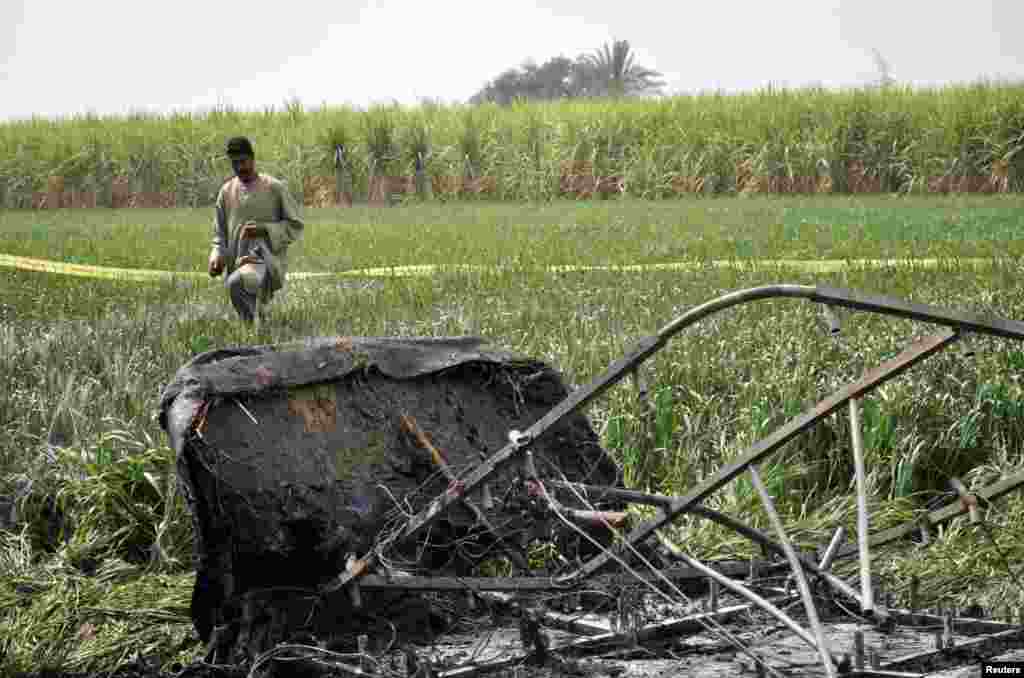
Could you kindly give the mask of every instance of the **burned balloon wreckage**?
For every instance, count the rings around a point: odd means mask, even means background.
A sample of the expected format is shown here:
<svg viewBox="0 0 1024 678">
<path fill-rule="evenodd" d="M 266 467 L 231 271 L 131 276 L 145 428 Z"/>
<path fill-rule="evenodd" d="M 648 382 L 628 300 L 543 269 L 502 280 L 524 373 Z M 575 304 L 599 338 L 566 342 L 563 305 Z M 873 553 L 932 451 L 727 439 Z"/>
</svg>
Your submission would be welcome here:
<svg viewBox="0 0 1024 678">
<path fill-rule="evenodd" d="M 922 515 L 908 525 L 869 536 L 858 401 L 870 391 L 954 343 L 966 332 L 1024 340 L 1024 323 L 821 286 L 772 285 L 735 292 L 695 307 L 636 345 L 589 384 L 571 391 L 548 365 L 489 345 L 477 338 L 413 339 L 337 337 L 284 345 L 227 349 L 201 354 L 180 369 L 161 397 L 161 420 L 177 455 L 177 473 L 193 519 L 197 572 L 192 604 L 192 619 L 214 662 L 264 666 L 281 652 L 305 648 L 321 664 L 346 674 L 388 673 L 381 650 L 372 657 L 363 645 L 368 635 L 391 638 L 386 649 L 398 651 L 397 640 L 422 634 L 431 617 L 427 592 L 458 592 L 468 606 L 483 600 L 518 610 L 521 651 L 487 661 L 472 656 L 442 672 L 452 678 L 516 665 L 528 658 L 547 662 L 711 630 L 727 639 L 761 671 L 778 671 L 731 636 L 723 624 L 750 609 L 774 618 L 815 655 L 819 673 L 910 671 L 941 665 L 949 646 L 867 668 L 860 653 L 849 659 L 824 633 L 819 603 L 830 598 L 871 620 L 880 629 L 935 622 L 925 613 L 889 609 L 873 585 L 870 550 L 968 512 L 973 520 L 982 520 L 980 508 L 1024 483 L 1022 474 L 973 493 L 954 479 L 961 502 Z M 878 313 L 946 326 L 804 411 L 680 497 L 628 491 L 581 410 L 627 375 L 643 389 L 640 366 L 679 332 L 711 315 L 741 304 L 782 296 L 823 304 L 832 335 L 840 331 L 832 306 Z M 756 467 L 795 437 L 837 411 L 850 417 L 858 503 L 858 543 L 844 546 L 841 530 L 817 559 L 793 548 Z M 654 536 L 684 514 L 716 522 L 761 545 L 763 553 L 779 557 L 763 563 L 702 563 Z M 705 499 L 741 475 L 748 476 L 771 518 L 772 535 L 702 505 Z M 680 617 L 646 625 L 629 614 L 641 606 L 628 596 L 681 600 L 696 587 L 708 594 L 705 610 L 685 609 Z M 981 635 L 975 644 L 991 654 L 1024 640 L 1024 627 L 996 622 L 958 620 Z M 560 612 L 598 589 L 618 598 L 612 624 Z M 524 546 L 536 537 L 552 538 L 559 545 L 558 570 L 540 575 L 528 566 Z M 856 556 L 861 568 L 857 587 L 831 572 L 834 560 Z M 494 557 L 504 557 L 514 570 L 511 576 L 470 576 L 478 565 Z M 629 504 L 649 505 L 654 516 L 635 525 L 623 510 Z M 790 584 L 782 589 L 761 586 L 763 575 L 786 571 Z M 557 644 L 543 631 L 550 626 L 571 634 Z M 359 645 L 327 644 L 322 640 L 357 638 Z M 318 644 L 286 644 L 298 638 L 320 638 Z M 783 603 L 801 605 L 801 621 Z M 394 655 L 417 661 L 409 648 Z"/>
</svg>

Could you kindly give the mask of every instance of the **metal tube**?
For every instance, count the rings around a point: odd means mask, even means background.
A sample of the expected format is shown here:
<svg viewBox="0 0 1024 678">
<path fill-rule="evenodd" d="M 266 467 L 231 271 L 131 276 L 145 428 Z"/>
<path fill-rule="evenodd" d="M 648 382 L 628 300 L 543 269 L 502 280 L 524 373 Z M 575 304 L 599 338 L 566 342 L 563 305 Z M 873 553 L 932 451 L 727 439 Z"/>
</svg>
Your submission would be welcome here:
<svg viewBox="0 0 1024 678">
<path fill-rule="evenodd" d="M 840 526 L 837 529 L 819 565 L 819 569 L 823 571 L 829 570 L 839 548 L 845 538 L 845 526 Z"/>
<path fill-rule="evenodd" d="M 619 500 L 624 502 L 655 506 L 665 508 L 671 505 L 673 498 L 665 495 L 659 495 L 607 486 L 601 486 L 565 481 L 545 479 L 545 484 L 549 486 L 576 491 L 580 493 L 596 495 L 595 499 Z"/>
<path fill-rule="evenodd" d="M 830 333 L 833 337 L 839 335 L 841 331 L 841 326 L 838 318 L 832 307 L 826 304 L 822 304 L 822 312 Z"/>
<path fill-rule="evenodd" d="M 421 448 L 429 454 L 432 461 L 450 483 L 458 483 L 458 478 L 450 467 L 441 451 L 435 447 L 425 433 L 412 416 L 403 413 L 400 417 L 402 427 L 413 436 Z M 510 544 L 507 538 L 500 533 L 477 505 L 466 496 L 460 495 L 461 502 L 481 525 L 488 531 L 509 557 L 512 563 L 522 571 L 529 571 L 529 565 L 525 557 Z"/>
<path fill-rule="evenodd" d="M 920 528 L 922 543 L 926 546 L 930 545 L 931 541 L 931 535 L 929 515 L 925 514 L 920 519 L 918 522 Z"/>
<path fill-rule="evenodd" d="M 679 498 L 665 495 L 653 494 L 630 490 L 568 482 L 546 480 L 546 484 L 592 494 L 599 498 L 616 499 L 628 502 L 668 508 Z M 701 505 L 696 505 L 686 509 L 685 513 L 707 519 L 729 529 L 777 554 L 785 556 L 783 548 L 760 531 L 732 517 Z M 809 559 L 797 554 L 800 561 L 807 570 L 822 577 L 825 582 L 836 591 L 848 597 L 859 605 L 861 601 L 859 593 L 841 579 Z M 845 536 L 845 528 L 840 527 L 833 539 L 834 546 L 830 545 L 830 549 L 837 551 Z M 662 512 L 659 517 L 664 517 Z"/>
<path fill-rule="evenodd" d="M 977 497 L 969 492 L 966 487 L 959 478 L 954 477 L 950 481 L 951 487 L 956 491 L 960 498 L 962 504 L 967 507 L 971 523 L 976 524 L 981 522 L 978 506 Z"/>
<path fill-rule="evenodd" d="M 628 514 L 624 512 L 579 510 L 566 508 L 555 502 L 553 502 L 555 508 L 560 510 L 566 517 L 575 522 L 581 523 L 597 527 L 602 527 L 606 526 L 617 529 L 623 527 L 627 524 Z"/>
<path fill-rule="evenodd" d="M 972 358 L 976 356 L 976 349 L 972 338 L 968 334 L 961 340 L 961 355 L 965 358 Z"/>
<path fill-rule="evenodd" d="M 758 300 L 783 297 L 814 299 L 819 288 L 810 286 L 787 284 L 776 284 L 740 290 L 715 299 L 693 308 L 683 314 L 659 330 L 658 335 L 668 337 L 708 316 L 733 306 Z"/>
<path fill-rule="evenodd" d="M 782 297 L 808 299 L 812 301 L 946 325 L 958 329 L 1011 338 L 1024 339 L 1024 322 L 951 311 L 935 307 L 829 287 L 779 284 L 753 288 L 732 293 L 698 306 L 683 314 L 662 328 L 657 335 L 641 339 L 621 358 L 613 363 L 600 375 L 586 386 L 577 389 L 531 426 L 525 434 L 532 440 L 537 439 L 571 413 L 578 411 L 626 376 L 628 372 L 666 345 L 671 336 L 712 314 L 730 307 L 757 300 Z M 446 492 L 409 519 L 403 529 L 390 538 L 387 543 L 408 539 L 437 520 L 456 499 Z M 463 479 L 466 492 L 472 491 L 479 483 L 510 462 L 522 446 L 510 443 L 497 452 Z M 809 419 L 787 432 L 781 441 L 772 437 L 764 442 L 765 448 L 754 451 L 757 456 L 763 456 L 817 419 L 816 413 L 805 415 Z M 323 588 L 323 592 L 328 593 L 346 584 L 352 577 L 343 573 L 336 581 Z M 379 544 L 362 559 L 369 565 L 373 564 L 386 544 Z M 891 376 L 933 352 L 930 347 L 892 372 Z M 937 343 L 936 350 L 951 340 L 947 337 L 937 337 L 930 340 Z M 742 469 L 730 467 L 724 470 L 726 475 L 738 474 Z M 686 504 L 699 500 L 691 494 L 683 499 Z M 720 472 L 714 482 L 727 481 Z M 649 526 L 643 529 L 649 535 Z"/>
<path fill-rule="evenodd" d="M 927 525 L 936 526 L 963 514 L 967 511 L 959 500 L 953 503 L 930 512 L 901 525 L 881 532 L 873 536 L 869 543 L 873 546 L 881 546 L 910 536 L 920 531 L 924 537 L 931 537 Z M 1024 472 L 1018 472 L 975 492 L 979 500 L 990 503 L 1024 485 Z M 857 553 L 855 544 L 841 548 L 836 558 L 841 559 L 849 557 Z"/>
<path fill-rule="evenodd" d="M 676 499 L 663 514 L 636 527 L 626 538 L 630 544 L 637 544 L 680 515 L 686 512 L 746 470 L 751 464 L 758 463 L 821 419 L 842 407 L 845 403 L 875 388 L 955 341 L 957 332 L 946 330 L 914 343 L 894 358 L 872 369 L 859 379 L 829 396 L 756 443 L 743 454 L 692 489 L 685 495 Z M 588 577 L 608 564 L 614 555 L 606 551 L 592 559 L 576 572 L 566 576 L 571 579 Z"/>
<path fill-rule="evenodd" d="M 849 416 L 854 459 L 857 499 L 858 539 L 862 608 L 863 612 L 870 613 L 874 610 L 873 594 L 870 571 L 869 529 L 863 446 L 861 431 L 858 400 L 854 398 L 849 401 Z"/>
<path fill-rule="evenodd" d="M 772 551 L 784 556 L 785 554 L 783 548 L 758 530 L 749 527 L 734 518 L 699 505 L 689 512 L 701 516 L 730 529 Z M 798 558 L 806 569 L 822 577 L 829 586 L 860 604 L 861 600 L 859 593 L 844 581 L 829 571 L 821 569 L 811 560 L 797 553 Z"/>
<path fill-rule="evenodd" d="M 671 550 L 676 557 L 691 567 L 699 570 L 726 588 L 736 593 L 779 620 L 813 649 L 818 650 L 819 648 L 814 637 L 797 623 L 783 611 L 748 588 L 685 554 L 668 540 L 661 541 Z"/>
<path fill-rule="evenodd" d="M 863 631 L 859 630 L 854 632 L 854 649 L 855 651 L 854 666 L 856 670 L 861 671 L 865 668 L 865 663 L 864 638 Z"/>
<path fill-rule="evenodd" d="M 969 332 L 1014 339 L 1024 339 L 1024 323 L 996 316 L 984 316 L 980 314 L 961 311 L 954 311 L 934 306 L 901 300 L 895 298 L 824 286 L 817 286 L 810 298 L 814 301 L 848 308 L 948 326 L 962 332 Z"/>
<path fill-rule="evenodd" d="M 639 365 L 632 371 L 632 377 L 637 389 L 637 399 L 643 404 L 645 404 L 648 396 L 648 384 Z"/>
<path fill-rule="evenodd" d="M 780 542 L 784 549 L 799 590 L 825 671 L 828 678 L 836 678 L 836 666 L 826 643 L 819 616 L 817 612 L 807 580 L 800 563 L 784 529 L 782 522 L 774 506 L 773 500 L 762 480 L 755 466 L 751 465 L 749 470 L 750 477 L 759 495 Z"/>
</svg>

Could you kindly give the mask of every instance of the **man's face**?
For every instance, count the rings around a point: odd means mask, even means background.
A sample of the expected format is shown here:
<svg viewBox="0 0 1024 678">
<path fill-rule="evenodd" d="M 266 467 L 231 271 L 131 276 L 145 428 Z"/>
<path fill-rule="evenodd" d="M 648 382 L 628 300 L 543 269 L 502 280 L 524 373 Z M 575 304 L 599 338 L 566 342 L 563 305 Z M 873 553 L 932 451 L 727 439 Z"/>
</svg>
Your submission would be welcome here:
<svg viewBox="0 0 1024 678">
<path fill-rule="evenodd" d="M 235 155 L 230 157 L 232 168 L 236 176 L 245 181 L 251 179 L 255 174 L 255 167 L 254 158 L 249 155 Z"/>
</svg>

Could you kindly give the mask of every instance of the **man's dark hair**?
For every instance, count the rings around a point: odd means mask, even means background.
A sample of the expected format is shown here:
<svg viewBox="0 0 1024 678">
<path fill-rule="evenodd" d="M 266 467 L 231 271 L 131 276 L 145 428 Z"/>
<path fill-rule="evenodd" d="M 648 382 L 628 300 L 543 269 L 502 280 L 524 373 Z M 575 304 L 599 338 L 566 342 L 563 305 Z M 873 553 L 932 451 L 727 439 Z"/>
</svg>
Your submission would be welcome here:
<svg viewBox="0 0 1024 678">
<path fill-rule="evenodd" d="M 229 157 L 246 156 L 254 157 L 253 147 L 249 139 L 243 136 L 231 138 L 227 143 L 226 148 L 226 153 Z"/>
</svg>

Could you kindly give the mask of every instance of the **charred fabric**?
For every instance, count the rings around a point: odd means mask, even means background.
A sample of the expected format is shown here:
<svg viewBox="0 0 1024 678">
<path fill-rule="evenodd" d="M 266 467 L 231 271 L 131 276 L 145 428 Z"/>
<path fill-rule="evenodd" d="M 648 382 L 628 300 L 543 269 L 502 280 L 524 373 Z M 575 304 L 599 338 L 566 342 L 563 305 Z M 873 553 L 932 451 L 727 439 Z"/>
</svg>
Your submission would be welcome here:
<svg viewBox="0 0 1024 678">
<path fill-rule="evenodd" d="M 423 540 L 395 540 L 408 519 L 440 494 L 459 495 L 460 477 L 507 444 L 509 432 L 529 427 L 569 394 L 563 380 L 548 365 L 490 347 L 477 338 L 401 339 L 335 337 L 291 345 L 218 350 L 201 354 L 180 369 L 162 396 L 161 418 L 177 456 L 177 471 L 193 520 L 197 574 L 192 604 L 193 623 L 204 642 L 211 642 L 215 630 L 235 640 L 218 639 L 231 662 L 250 659 L 298 629 L 312 630 L 321 638 L 392 619 L 414 630 L 425 622 L 406 593 L 366 592 L 358 602 L 349 595 L 313 596 L 383 540 L 394 545 L 380 558 L 390 569 L 411 575 L 429 573 L 462 576 L 487 559 L 503 555 L 522 570 L 526 565 L 523 546 L 534 537 L 544 537 L 535 495 L 512 466 L 498 471 L 482 489 L 458 500 Z M 578 413 L 565 419 L 531 450 L 537 467 L 564 480 L 610 486 L 617 485 L 617 468 L 601 447 L 586 417 Z M 280 615 L 264 639 L 241 638 L 242 631 L 266 625 L 245 617 L 247 610 L 263 610 L 270 606 Z M 602 516 L 579 511 L 574 514 L 599 543 L 606 536 L 593 526 Z M 567 510 L 576 511 L 572 493 L 560 492 Z M 576 533 L 585 556 L 589 542 Z"/>
</svg>

